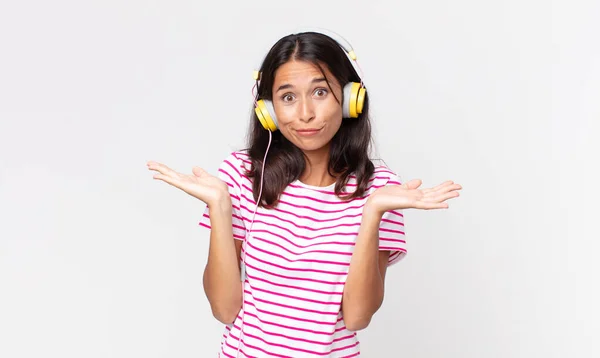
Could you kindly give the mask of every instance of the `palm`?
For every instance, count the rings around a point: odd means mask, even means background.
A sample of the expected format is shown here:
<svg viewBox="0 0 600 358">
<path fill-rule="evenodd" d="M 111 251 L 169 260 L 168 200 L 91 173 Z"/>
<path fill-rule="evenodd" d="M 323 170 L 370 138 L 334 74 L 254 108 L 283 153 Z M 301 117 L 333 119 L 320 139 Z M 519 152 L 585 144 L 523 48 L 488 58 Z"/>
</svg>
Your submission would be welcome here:
<svg viewBox="0 0 600 358">
<path fill-rule="evenodd" d="M 432 188 L 420 189 L 421 181 L 417 179 L 400 185 L 391 185 L 379 188 L 373 192 L 370 199 L 377 209 L 381 213 L 391 210 L 395 210 L 411 208 L 428 210 L 435 209 L 444 209 L 449 207 L 446 201 L 459 196 L 459 191 L 463 188 L 459 185 L 449 180 Z"/>
<path fill-rule="evenodd" d="M 191 174 L 185 174 L 177 172 L 163 164 L 151 161 L 147 163 L 148 169 L 158 172 L 154 175 L 154 179 L 161 180 L 169 184 L 182 190 L 190 195 L 199 199 L 208 204 L 218 201 L 228 190 L 225 182 L 218 178 L 208 173 L 200 167 L 194 167 Z"/>
</svg>

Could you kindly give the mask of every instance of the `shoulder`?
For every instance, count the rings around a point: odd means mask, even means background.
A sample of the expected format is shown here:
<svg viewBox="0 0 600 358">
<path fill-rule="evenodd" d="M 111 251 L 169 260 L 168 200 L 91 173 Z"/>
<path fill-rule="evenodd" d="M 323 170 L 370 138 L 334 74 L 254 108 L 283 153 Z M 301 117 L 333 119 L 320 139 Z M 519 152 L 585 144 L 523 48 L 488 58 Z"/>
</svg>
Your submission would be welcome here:
<svg viewBox="0 0 600 358">
<path fill-rule="evenodd" d="M 232 170 L 238 171 L 242 176 L 245 171 L 250 169 L 251 165 L 251 160 L 247 152 L 242 150 L 233 151 L 228 154 L 222 161 L 220 165 L 220 169 L 227 170 L 227 171 Z"/>
<path fill-rule="evenodd" d="M 222 179 L 231 184 L 234 184 L 239 187 L 243 181 L 243 178 L 247 178 L 247 173 L 251 166 L 250 156 L 244 151 L 233 151 L 224 157 L 218 168 L 218 176 Z"/>
<path fill-rule="evenodd" d="M 380 185 L 401 185 L 402 181 L 397 173 L 386 165 L 375 165 L 373 174 L 371 178 L 375 185 L 379 184 Z"/>
<path fill-rule="evenodd" d="M 396 172 L 390 168 L 386 165 L 376 165 L 374 162 L 374 170 L 368 180 L 365 190 L 364 196 L 368 196 L 375 190 L 382 187 L 389 185 L 401 185 L 402 182 Z M 356 189 L 358 185 L 357 181 L 358 179 L 356 175 L 352 174 L 349 178 L 347 185 L 347 192 L 350 193 Z"/>
</svg>

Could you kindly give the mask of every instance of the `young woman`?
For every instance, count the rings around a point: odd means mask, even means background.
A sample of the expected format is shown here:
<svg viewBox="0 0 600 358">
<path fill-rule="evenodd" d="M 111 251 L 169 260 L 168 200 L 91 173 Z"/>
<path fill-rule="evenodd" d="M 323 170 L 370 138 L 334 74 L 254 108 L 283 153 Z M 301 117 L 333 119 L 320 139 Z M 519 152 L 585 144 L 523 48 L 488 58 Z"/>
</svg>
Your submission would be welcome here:
<svg viewBox="0 0 600 358">
<path fill-rule="evenodd" d="M 356 58 L 350 46 L 340 37 L 319 32 L 304 32 L 286 36 L 277 41 L 266 56 L 257 75 L 258 91 L 246 149 L 233 152 L 225 158 L 215 177 L 196 166 L 189 175 L 176 172 L 161 163 L 148 162 L 149 169 L 157 172 L 153 177 L 180 189 L 206 203 L 207 207 L 200 224 L 210 229 L 209 257 L 204 273 L 204 288 L 214 316 L 225 325 L 220 351 L 221 357 L 355 357 L 361 353 L 356 332 L 367 327 L 384 300 L 384 285 L 387 268 L 405 256 L 403 209 L 443 209 L 448 207 L 447 200 L 458 196 L 461 186 L 449 181 L 432 188 L 420 189 L 421 180 L 414 180 L 402 183 L 393 171 L 370 160 L 371 131 L 366 90 L 351 60 Z"/>
</svg>

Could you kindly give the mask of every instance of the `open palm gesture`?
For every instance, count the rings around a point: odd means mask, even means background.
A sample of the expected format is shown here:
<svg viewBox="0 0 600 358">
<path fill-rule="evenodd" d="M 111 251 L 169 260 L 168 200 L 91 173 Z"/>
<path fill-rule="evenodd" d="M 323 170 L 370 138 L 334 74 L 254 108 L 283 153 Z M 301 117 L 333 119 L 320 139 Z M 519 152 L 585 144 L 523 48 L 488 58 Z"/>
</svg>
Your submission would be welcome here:
<svg viewBox="0 0 600 358">
<path fill-rule="evenodd" d="M 161 180 L 173 186 L 182 190 L 190 195 L 199 199 L 210 206 L 218 201 L 229 197 L 227 184 L 220 179 L 208 173 L 200 167 L 193 167 L 192 174 L 184 174 L 177 172 L 163 164 L 152 161 L 147 162 L 148 169 L 156 172 L 152 178 Z"/>
<path fill-rule="evenodd" d="M 390 210 L 396 210 L 412 208 L 428 210 L 435 209 L 444 209 L 448 208 L 447 200 L 460 196 L 458 191 L 462 189 L 461 185 L 457 184 L 452 181 L 446 181 L 432 188 L 423 189 L 419 189 L 422 183 L 420 179 L 415 179 L 400 185 L 391 185 L 382 187 L 375 190 L 371 195 L 369 199 L 371 207 L 381 214 Z"/>
</svg>

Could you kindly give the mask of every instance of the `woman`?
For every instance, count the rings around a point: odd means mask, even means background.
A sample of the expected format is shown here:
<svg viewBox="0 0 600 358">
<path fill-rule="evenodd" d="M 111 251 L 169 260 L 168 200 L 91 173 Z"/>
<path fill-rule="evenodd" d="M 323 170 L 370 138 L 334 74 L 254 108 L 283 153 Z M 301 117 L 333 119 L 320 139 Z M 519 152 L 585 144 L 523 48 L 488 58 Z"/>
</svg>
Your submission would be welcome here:
<svg viewBox="0 0 600 358">
<path fill-rule="evenodd" d="M 406 254 L 402 210 L 410 208 L 423 209 L 447 209 L 447 200 L 458 196 L 460 185 L 448 181 L 433 188 L 419 189 L 422 181 L 414 180 L 401 184 L 395 173 L 385 166 L 375 166 L 369 158 L 371 135 L 366 91 L 349 57 L 354 58 L 353 50 L 340 38 L 318 32 L 305 32 L 282 37 L 268 52 L 257 75 L 258 96 L 252 118 L 247 149 L 233 152 L 222 163 L 216 177 L 195 166 L 191 175 L 178 173 L 160 163 L 148 162 L 149 169 L 157 172 L 154 177 L 182 190 L 208 204 L 200 224 L 211 229 L 208 261 L 204 273 L 204 288 L 215 318 L 225 324 L 220 357 L 353 357 L 361 354 L 356 332 L 366 328 L 383 301 L 386 270 Z"/>
</svg>

